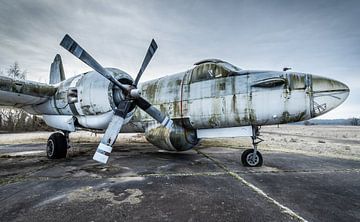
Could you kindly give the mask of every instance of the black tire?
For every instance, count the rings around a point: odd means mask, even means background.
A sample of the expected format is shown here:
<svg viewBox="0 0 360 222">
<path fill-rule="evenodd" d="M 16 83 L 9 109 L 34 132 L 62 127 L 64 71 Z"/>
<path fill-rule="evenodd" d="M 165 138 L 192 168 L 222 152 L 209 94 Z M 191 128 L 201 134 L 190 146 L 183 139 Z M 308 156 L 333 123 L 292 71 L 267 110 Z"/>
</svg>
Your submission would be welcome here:
<svg viewBox="0 0 360 222">
<path fill-rule="evenodd" d="M 67 142 L 66 138 L 63 134 L 59 133 L 55 133 L 51 134 L 47 142 L 46 153 L 47 151 L 47 157 L 50 159 L 56 159 L 65 158 L 67 154 Z"/>
<path fill-rule="evenodd" d="M 263 162 L 263 159 L 261 153 L 258 151 L 256 152 L 255 163 L 252 159 L 254 151 L 254 149 L 247 149 L 242 153 L 241 160 L 243 165 L 247 167 L 258 167 L 262 166 Z"/>
</svg>

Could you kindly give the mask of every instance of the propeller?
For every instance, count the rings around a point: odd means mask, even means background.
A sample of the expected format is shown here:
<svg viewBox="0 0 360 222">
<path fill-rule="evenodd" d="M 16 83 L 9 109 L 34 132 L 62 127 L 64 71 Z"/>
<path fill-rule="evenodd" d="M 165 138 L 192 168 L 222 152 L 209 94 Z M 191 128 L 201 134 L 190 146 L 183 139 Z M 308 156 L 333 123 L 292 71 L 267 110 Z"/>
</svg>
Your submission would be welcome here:
<svg viewBox="0 0 360 222">
<path fill-rule="evenodd" d="M 112 150 L 112 146 L 115 142 L 125 120 L 126 116 L 133 105 L 134 104 L 143 110 L 161 124 L 167 128 L 172 128 L 172 120 L 142 97 L 141 98 L 141 93 L 137 88 L 138 83 L 144 71 L 151 60 L 158 47 L 154 39 L 153 38 L 148 49 L 140 69 L 132 85 L 122 84 L 106 69 L 102 66 L 74 40 L 67 34 L 66 34 L 60 44 L 63 47 L 86 64 L 120 88 L 126 96 L 126 100 L 120 103 L 116 109 L 114 109 L 114 114 L 107 128 L 93 157 L 94 160 L 106 164 Z"/>
<path fill-rule="evenodd" d="M 140 69 L 135 80 L 133 84 L 136 88 L 137 86 L 137 85 L 144 71 L 152 58 L 158 47 L 154 39 L 152 39 L 152 40 L 149 47 L 147 52 Z"/>
<path fill-rule="evenodd" d="M 102 75 L 121 89 L 127 91 L 130 89 L 130 88 L 121 83 L 116 79 L 104 68 L 89 54 L 76 42 L 67 34 L 66 34 L 60 44 L 60 45 L 82 61 L 89 66 Z"/>
</svg>

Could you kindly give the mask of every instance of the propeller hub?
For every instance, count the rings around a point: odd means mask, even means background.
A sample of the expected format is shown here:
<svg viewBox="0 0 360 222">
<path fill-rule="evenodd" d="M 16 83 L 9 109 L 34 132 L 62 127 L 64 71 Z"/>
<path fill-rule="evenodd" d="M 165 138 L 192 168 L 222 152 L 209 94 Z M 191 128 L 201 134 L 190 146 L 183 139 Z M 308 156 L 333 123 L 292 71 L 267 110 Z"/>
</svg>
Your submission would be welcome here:
<svg viewBox="0 0 360 222">
<path fill-rule="evenodd" d="M 130 90 L 130 96 L 134 98 L 139 98 L 141 95 L 141 91 L 138 89 L 134 89 Z"/>
</svg>

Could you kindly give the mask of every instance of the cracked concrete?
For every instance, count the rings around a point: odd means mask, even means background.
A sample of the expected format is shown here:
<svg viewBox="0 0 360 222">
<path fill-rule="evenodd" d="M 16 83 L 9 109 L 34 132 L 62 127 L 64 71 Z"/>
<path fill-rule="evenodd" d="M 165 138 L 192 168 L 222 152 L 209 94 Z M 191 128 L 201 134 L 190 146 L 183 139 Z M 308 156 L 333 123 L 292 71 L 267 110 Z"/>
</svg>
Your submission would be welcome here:
<svg viewBox="0 0 360 222">
<path fill-rule="evenodd" d="M 76 220 L 89 221 L 251 221 L 351 221 L 360 220 L 360 192 L 360 162 L 356 160 L 336 158 L 270 150 L 263 150 L 264 166 L 260 168 L 245 168 L 240 163 L 241 149 L 213 146 L 207 146 L 181 153 L 159 151 L 150 144 L 129 141 L 115 145 L 108 165 L 103 165 L 93 162 L 91 157 L 97 146 L 96 143 L 75 144 L 67 159 L 51 161 L 36 153 L 29 156 L 3 156 L 0 160 L 0 200 L 2 204 L 0 215 L 1 221 L 72 221 Z M 20 152 L 45 150 L 45 144 L 31 144 L 13 145 L 14 150 Z M 0 145 L 0 155 L 3 149 Z M 8 145 L 4 152 L 9 150 Z"/>
</svg>

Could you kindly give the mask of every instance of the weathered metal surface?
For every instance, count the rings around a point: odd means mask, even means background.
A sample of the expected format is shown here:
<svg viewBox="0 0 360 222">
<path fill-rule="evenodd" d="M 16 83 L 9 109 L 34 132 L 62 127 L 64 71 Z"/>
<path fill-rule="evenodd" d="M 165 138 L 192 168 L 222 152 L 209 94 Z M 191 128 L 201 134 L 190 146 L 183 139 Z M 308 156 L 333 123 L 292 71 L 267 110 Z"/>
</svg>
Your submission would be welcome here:
<svg viewBox="0 0 360 222">
<path fill-rule="evenodd" d="M 243 137 L 249 137 L 254 136 L 253 133 L 253 127 L 251 126 L 244 126 L 240 127 L 222 128 L 198 129 L 197 130 L 197 137 L 201 139 L 202 138 L 224 138 Z"/>
<path fill-rule="evenodd" d="M 108 112 L 112 110 L 116 107 L 114 100 L 113 90 L 114 86 L 110 81 L 106 79 L 95 71 L 85 73 L 67 80 L 61 83 L 58 91 L 55 96 L 55 103 L 56 107 L 60 113 L 65 114 L 71 114 L 75 116 L 100 115 Z M 106 69 L 113 74 L 115 78 L 124 79 L 131 79 L 131 77 L 125 73 L 120 70 L 116 69 Z M 72 103 L 69 99 L 69 93 L 71 93 L 73 89 L 77 89 L 77 95 L 76 102 Z"/>
<path fill-rule="evenodd" d="M 312 117 L 318 116 L 328 112 L 336 107 L 342 103 L 348 97 L 349 91 L 348 87 L 344 84 L 338 81 L 327 78 L 325 82 L 323 77 L 312 75 L 311 82 L 312 80 L 312 93 L 313 113 Z"/>
<path fill-rule="evenodd" d="M 49 83 L 51 84 L 55 84 L 60 83 L 60 82 L 65 80 L 65 75 L 61 58 L 62 57 L 58 54 L 57 54 L 54 59 L 53 63 L 51 64 L 50 71 Z"/>
<path fill-rule="evenodd" d="M 323 114 L 333 109 L 342 103 L 347 97 L 349 93 L 349 88 L 341 82 L 313 75 L 287 71 L 262 71 L 242 70 L 228 63 L 218 60 L 204 60 L 191 70 L 142 83 L 139 87 L 143 97 L 166 116 L 169 116 L 174 123 L 173 129 L 166 129 L 155 123 L 153 118 L 140 109 L 132 109 L 125 118 L 123 132 L 145 132 L 149 141 L 164 149 L 185 150 L 196 144 L 196 129 L 223 128 L 256 125 L 265 125 L 289 123 L 306 120 Z M 108 125 L 113 114 L 113 109 L 123 102 L 125 97 L 121 90 L 108 80 L 99 74 L 93 71 L 73 77 L 62 82 L 56 87 L 50 85 L 30 82 L 13 80 L 6 77 L 0 77 L 0 98 L 1 104 L 15 105 L 19 104 L 27 111 L 35 114 L 52 115 L 66 115 L 75 117 L 79 126 L 96 129 L 105 129 Z M 120 69 L 105 69 L 123 84 L 131 84 L 133 79 Z"/>
<path fill-rule="evenodd" d="M 349 93 L 348 87 L 340 82 L 325 78 L 301 73 L 281 71 L 258 71 L 244 70 L 228 72 L 228 76 L 220 75 L 209 78 L 204 78 L 199 81 L 192 76 L 194 71 L 190 71 L 169 76 L 147 82 L 142 84 L 143 96 L 174 119 L 189 119 L 192 128 L 219 128 L 252 125 L 266 125 L 288 123 L 306 120 L 332 110 L 343 102 L 347 97 Z M 134 115 L 133 122 L 142 121 L 146 124 L 152 120 L 139 110 Z M 213 67 L 206 64 L 207 60 L 199 64 L 209 68 Z"/>
<path fill-rule="evenodd" d="M 43 119 L 46 123 L 47 125 L 56 129 L 65 130 L 63 131 L 73 132 L 75 131 L 74 118 L 73 116 L 65 115 L 43 115 Z"/>
<path fill-rule="evenodd" d="M 199 141 L 196 135 L 196 131 L 191 129 L 186 129 L 180 126 L 175 125 L 170 129 L 164 127 L 160 125 L 155 126 L 157 127 L 149 127 L 145 132 L 145 138 L 151 143 L 160 148 L 165 150 L 176 151 L 183 151 L 188 150 L 195 146 Z"/>
<path fill-rule="evenodd" d="M 185 73 L 180 73 L 174 75 L 168 76 L 158 79 L 150 81 L 140 85 L 139 88 L 141 89 L 143 97 L 147 99 L 151 104 L 160 110 L 160 111 L 174 119 L 178 118 L 182 118 L 181 109 L 181 84 Z M 134 122 L 143 122 L 145 123 L 154 121 L 151 117 L 144 112 L 137 109 L 134 114 Z"/>
<path fill-rule="evenodd" d="M 11 106 L 21 107 L 32 104 L 40 104 L 47 100 L 54 95 L 57 89 L 56 87 L 46 84 L 25 80 L 18 80 L 12 79 L 8 77 L 0 76 L 0 105 L 4 105 Z"/>
<path fill-rule="evenodd" d="M 56 93 L 44 103 L 36 106 L 26 107 L 26 110 L 34 114 L 59 115 L 88 116 L 91 115 L 100 115 L 112 111 L 122 99 L 120 95 L 121 91 L 117 89 L 112 83 L 94 71 L 81 74 L 68 79 L 60 83 L 57 87 Z M 132 81 L 131 77 L 121 70 L 109 68 L 107 70 L 113 74 L 115 78 L 123 80 Z M 117 101 L 113 99 L 117 97 Z"/>
</svg>

